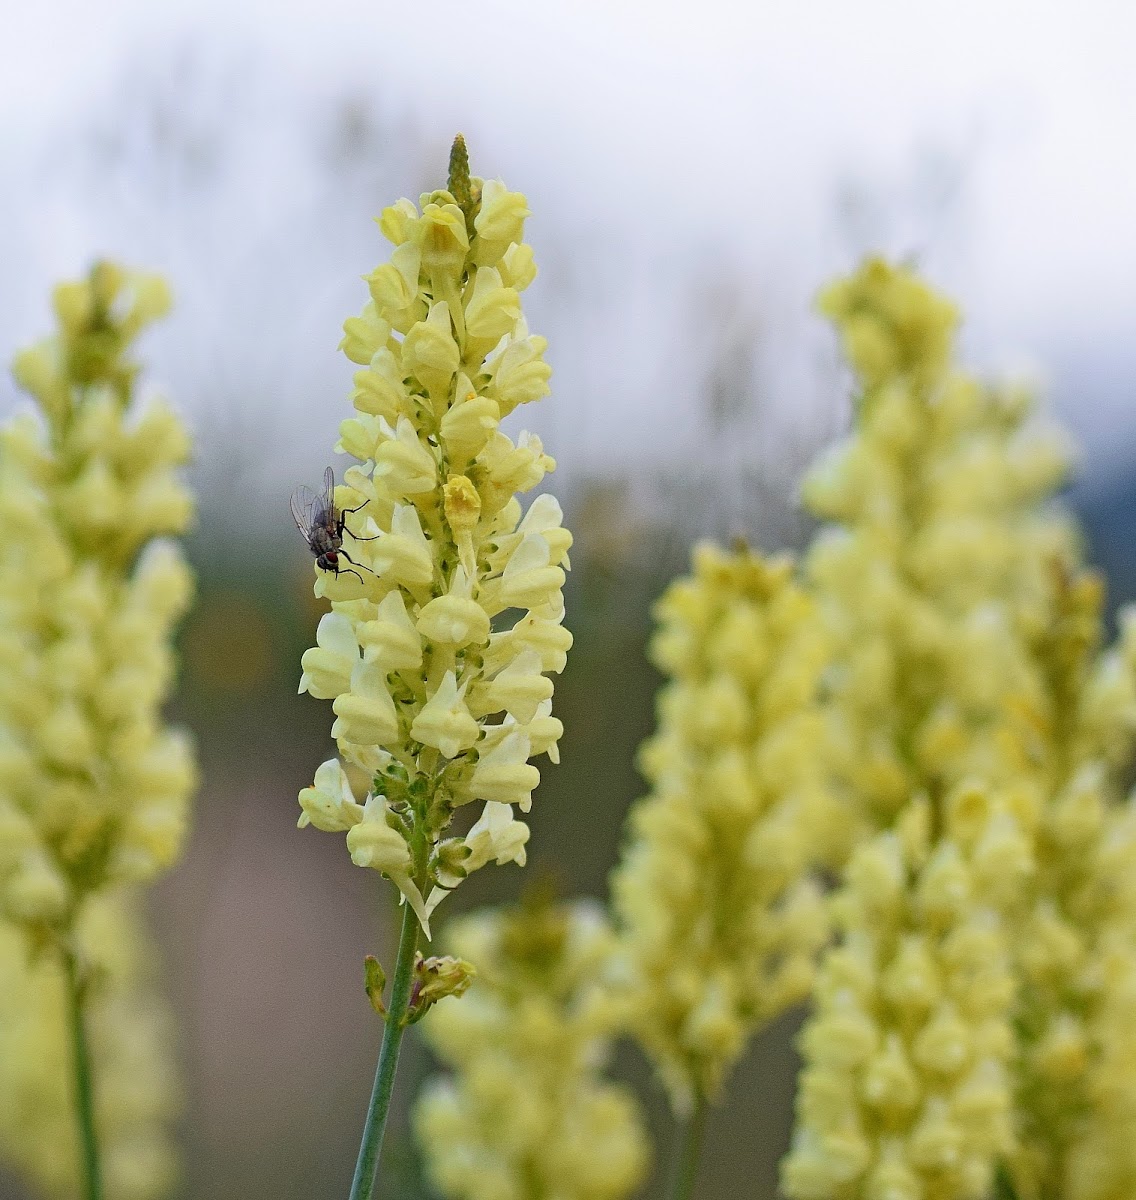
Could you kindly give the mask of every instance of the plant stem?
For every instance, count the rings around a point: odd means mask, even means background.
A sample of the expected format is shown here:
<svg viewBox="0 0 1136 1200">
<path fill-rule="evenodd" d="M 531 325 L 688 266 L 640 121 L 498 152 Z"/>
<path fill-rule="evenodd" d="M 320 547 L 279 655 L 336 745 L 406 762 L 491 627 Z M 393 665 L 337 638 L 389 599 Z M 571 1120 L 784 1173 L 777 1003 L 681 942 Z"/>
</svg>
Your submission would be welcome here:
<svg viewBox="0 0 1136 1200">
<path fill-rule="evenodd" d="M 689 1200 L 694 1194 L 694 1187 L 697 1176 L 708 1105 L 700 1093 L 696 1098 L 694 1108 L 682 1126 L 679 1152 L 676 1160 L 670 1200 Z"/>
<path fill-rule="evenodd" d="M 86 1200 L 102 1200 L 102 1188 L 99 1151 L 95 1125 L 91 1067 L 84 1020 L 84 990 L 76 957 L 73 951 L 69 949 L 63 952 L 68 998 L 69 1019 L 71 1030 L 75 1091 L 75 1104 L 82 1158 L 83 1178 L 83 1194 Z"/>
<path fill-rule="evenodd" d="M 389 1110 L 406 1014 L 408 1010 L 412 986 L 419 931 L 418 919 L 410 903 L 404 903 L 398 954 L 381 1048 L 360 1149 L 349 1200 L 370 1200 L 373 1193 L 386 1122 Z"/>
<path fill-rule="evenodd" d="M 999 1163 L 996 1169 L 994 1181 L 994 1200 L 1017 1200 L 1017 1193 L 1010 1174 L 1004 1163 Z"/>
</svg>

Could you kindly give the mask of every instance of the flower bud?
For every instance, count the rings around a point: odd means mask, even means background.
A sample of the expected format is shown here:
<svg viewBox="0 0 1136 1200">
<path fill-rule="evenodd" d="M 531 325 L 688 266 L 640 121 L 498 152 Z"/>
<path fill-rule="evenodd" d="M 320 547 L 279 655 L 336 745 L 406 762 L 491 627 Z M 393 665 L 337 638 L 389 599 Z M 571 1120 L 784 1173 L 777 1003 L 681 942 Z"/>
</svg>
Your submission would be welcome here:
<svg viewBox="0 0 1136 1200">
<path fill-rule="evenodd" d="M 469 987 L 477 973 L 472 964 L 463 959 L 446 956 L 433 956 L 425 959 L 419 952 L 416 957 L 409 1010 L 406 1019 L 407 1025 L 419 1021 L 433 1005 L 446 997 L 462 995 Z"/>
<path fill-rule="evenodd" d="M 407 612 L 402 592 L 395 587 L 377 607 L 376 619 L 357 624 L 355 633 L 362 647 L 364 661 L 377 663 L 384 671 L 415 669 L 421 666 L 423 655 L 421 639 Z"/>
<path fill-rule="evenodd" d="M 316 772 L 313 786 L 302 790 L 298 795 L 302 813 L 297 825 L 302 829 L 310 823 L 319 829 L 331 832 L 347 831 L 362 819 L 363 809 L 355 800 L 345 773 L 337 758 L 323 762 Z"/>
<path fill-rule="evenodd" d="M 353 862 L 357 865 L 374 869 L 392 876 L 403 875 L 410 863 L 410 851 L 403 836 L 388 822 L 388 808 L 384 798 L 372 796 L 366 801 L 359 821 L 355 822 L 347 832 L 347 845 Z"/>
<path fill-rule="evenodd" d="M 411 736 L 424 744 L 438 748 L 446 758 L 453 759 L 476 743 L 480 734 L 480 728 L 464 702 L 466 683 L 457 688 L 454 672 L 448 671 L 437 689 L 415 718 L 410 729 Z"/>
<path fill-rule="evenodd" d="M 367 305 L 360 316 L 348 318 L 344 323 L 344 337 L 338 346 L 351 361 L 366 366 L 384 346 L 390 335 L 390 325 L 380 317 L 377 309 L 373 302 Z"/>
<path fill-rule="evenodd" d="M 511 331 L 522 315 L 517 290 L 502 285 L 500 273 L 492 267 L 482 267 L 477 273 L 472 291 L 465 307 L 465 319 L 467 332 L 471 337 L 491 339 L 494 343 Z"/>
<path fill-rule="evenodd" d="M 395 742 L 399 732 L 398 718 L 381 669 L 376 663 L 358 662 L 352 670 L 350 690 L 338 694 L 333 703 L 333 710 L 338 718 L 333 727 L 332 736 L 348 743 L 385 745 Z"/>
<path fill-rule="evenodd" d="M 490 801 L 485 806 L 482 814 L 466 836 L 464 843 L 470 853 L 463 863 L 467 873 L 477 869 L 493 859 L 499 865 L 514 862 L 523 867 L 526 861 L 526 847 L 530 834 L 528 827 L 514 816 L 510 804 Z"/>
<path fill-rule="evenodd" d="M 481 755 L 471 777 L 470 787 L 473 798 L 508 804 L 515 804 L 525 813 L 531 808 L 531 792 L 539 782 L 539 771 L 528 763 L 531 748 L 527 736 L 519 732 L 511 732 Z"/>
</svg>

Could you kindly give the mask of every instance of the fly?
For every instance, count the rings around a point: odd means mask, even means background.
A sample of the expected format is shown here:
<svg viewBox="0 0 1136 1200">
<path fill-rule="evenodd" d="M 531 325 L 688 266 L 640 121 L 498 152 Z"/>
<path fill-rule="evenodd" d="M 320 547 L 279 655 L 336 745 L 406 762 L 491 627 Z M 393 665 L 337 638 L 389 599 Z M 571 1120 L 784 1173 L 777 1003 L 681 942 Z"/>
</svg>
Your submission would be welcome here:
<svg viewBox="0 0 1136 1200">
<path fill-rule="evenodd" d="M 345 532 L 360 542 L 374 538 L 359 538 L 346 527 L 345 517 L 364 508 L 367 502 L 353 509 L 339 511 L 334 504 L 334 472 L 330 466 L 325 470 L 322 493 L 317 493 L 303 484 L 295 489 L 290 500 L 291 512 L 298 528 L 305 538 L 319 568 L 337 576 L 341 573 L 352 574 L 364 582 L 358 570 L 342 566 L 339 561 L 342 557 L 354 566 L 369 570 L 365 565 L 356 563 L 342 547 Z"/>
</svg>

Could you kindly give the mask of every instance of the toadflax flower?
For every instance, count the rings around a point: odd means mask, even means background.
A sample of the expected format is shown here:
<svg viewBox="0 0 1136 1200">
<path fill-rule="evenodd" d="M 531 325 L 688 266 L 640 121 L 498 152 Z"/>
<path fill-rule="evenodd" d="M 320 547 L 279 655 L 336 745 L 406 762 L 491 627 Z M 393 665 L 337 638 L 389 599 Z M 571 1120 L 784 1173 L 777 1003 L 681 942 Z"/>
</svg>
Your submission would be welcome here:
<svg viewBox="0 0 1136 1200">
<path fill-rule="evenodd" d="M 991 392 L 953 369 L 950 358 L 956 312 L 908 271 L 874 260 L 824 294 L 822 305 L 835 319 L 860 387 L 852 436 L 822 458 L 806 480 L 804 498 L 816 515 L 833 522 L 815 538 L 805 566 L 833 645 L 825 705 L 836 785 L 867 835 L 849 859 L 835 904 L 841 942 L 825 956 L 814 993 L 815 1011 L 801 1037 L 804 1058 L 793 1147 L 784 1165 L 783 1188 L 795 1200 L 922 1197 L 931 1200 L 976 1200 L 989 1194 L 996 1167 L 1013 1150 L 1012 1085 L 1014 977 L 1010 964 L 1010 908 L 1037 866 L 1028 824 L 1037 799 L 1023 779 L 1022 710 L 1035 690 L 1023 622 L 1041 603 L 1038 555 L 1066 545 L 1067 527 L 1040 512 L 1037 505 L 1066 469 L 1061 448 L 1030 434 L 1020 396 Z"/>
<path fill-rule="evenodd" d="M 1136 1090 L 1118 1082 L 1133 1056 L 1118 1033 L 1134 992 L 1133 820 L 1119 800 L 1119 769 L 1128 756 L 1136 708 L 1130 644 L 1099 656 L 1099 584 L 1081 567 L 1075 528 L 1049 501 L 1069 467 L 1064 439 L 1040 425 L 1021 391 L 984 387 L 950 366 L 955 311 L 909 272 L 875 260 L 826 292 L 821 305 L 834 317 L 860 386 L 853 434 L 814 468 L 805 485 L 806 502 L 829 525 L 817 536 L 807 560 L 810 583 L 835 649 L 826 677 L 827 734 L 837 787 L 867 835 L 850 857 L 833 905 L 842 941 L 825 956 L 814 992 L 815 1013 L 805 1027 L 797 1128 L 782 1183 L 792 1200 L 983 1200 L 998 1188 L 1020 1198 L 1130 1195 L 1131 1165 L 1126 1161 Z"/>
<path fill-rule="evenodd" d="M 191 499 L 175 472 L 188 456 L 189 440 L 179 417 L 158 401 L 135 413 L 131 403 L 136 366 L 127 355 L 134 336 L 169 305 L 162 281 L 100 262 L 85 280 L 60 286 L 54 296 L 59 332 L 15 358 L 14 377 L 37 401 L 39 414 L 16 417 L 0 434 L 0 608 L 0 912 L 31 928 L 64 936 L 87 896 L 120 882 L 146 880 L 168 867 L 180 853 L 196 773 L 187 738 L 163 724 L 160 713 L 173 677 L 171 630 L 189 603 L 192 577 L 178 548 L 154 538 L 183 532 L 192 515 Z"/>
<path fill-rule="evenodd" d="M 172 1126 L 180 1110 L 180 1088 L 176 1066 L 171 1060 L 172 1017 L 156 983 L 156 956 L 135 903 L 121 892 L 93 896 L 78 920 L 75 935 L 98 968 L 89 981 L 88 1016 L 93 1070 L 97 1080 L 96 1113 L 104 1160 L 106 1194 L 118 1200 L 157 1200 L 171 1193 L 178 1173 Z M 72 1084 L 65 978 L 53 956 L 29 956 L 25 938 L 11 923 L 0 923 L 0 1160 L 24 1177 L 38 1195 L 68 1200 L 80 1193 L 79 1147 L 70 1113 Z"/>
<path fill-rule="evenodd" d="M 16 356 L 14 378 L 35 399 L 39 412 L 14 418 L 0 435 L 0 657 L 0 915 L 19 926 L 49 962 L 12 983 L 31 1003 L 44 996 L 45 1011 L 28 1021 L 57 1020 L 59 1029 L 35 1026 L 52 1047 L 63 1047 L 68 1016 L 74 1045 L 72 1094 L 79 1121 L 87 1193 L 100 1189 L 99 1133 L 105 1135 L 106 1177 L 121 1180 L 115 1195 L 157 1195 L 169 1174 L 164 1138 L 140 1128 L 138 1145 L 116 1157 L 110 1125 L 117 1098 L 114 1066 L 93 1083 L 85 1052 L 87 1009 L 111 943 L 87 943 L 87 908 L 121 885 L 149 880 L 175 862 L 181 850 L 196 773 L 188 739 L 161 720 L 173 675 L 172 630 L 191 599 L 192 577 L 178 548 L 158 538 L 183 532 L 192 516 L 192 500 L 176 473 L 188 456 L 189 440 L 180 419 L 160 401 L 136 411 L 132 403 L 137 366 L 128 354 L 134 337 L 169 306 L 162 280 L 103 262 L 84 279 L 55 289 L 56 334 Z M 113 1029 L 130 1000 L 94 1015 L 94 1037 L 133 1046 L 130 1031 Z M 33 1171 L 45 1169 L 46 1137 L 26 1130 L 28 1160 Z M 141 1039 L 132 1060 L 143 1084 L 146 1056 L 162 1059 L 153 1039 Z M 67 1009 L 54 1002 L 59 980 L 39 981 L 60 964 L 65 969 Z M 56 1166 L 48 1186 L 61 1189 L 76 1165 L 69 1157 Z M 58 1079 L 44 1077 L 52 1096 L 64 1087 Z M 93 1056 L 96 1071 L 111 1051 Z"/>
<path fill-rule="evenodd" d="M 1035 733 L 1033 760 L 1045 793 L 1034 830 L 1038 867 L 1032 887 L 1023 895 L 1014 943 L 1019 973 L 1017 1098 L 1020 1147 L 1009 1168 L 1018 1196 L 1057 1200 L 1119 1200 L 1136 1192 L 1136 1074 L 1136 805 L 1122 800 L 1124 783 L 1130 780 L 1136 731 L 1136 612 L 1122 613 L 1119 644 L 1102 651 L 1104 590 L 1098 577 L 1075 561 L 1051 564 L 1050 614 L 1033 642 L 1043 685 L 1042 703 L 1029 714 Z"/>
<path fill-rule="evenodd" d="M 476 960 L 479 973 L 463 1000 L 442 1002 L 425 1017 L 422 1027 L 432 1050 L 451 1074 L 429 1080 L 415 1105 L 413 1123 L 431 1183 L 446 1200 L 532 1200 L 554 1196 L 562 1200 L 620 1200 L 638 1190 L 648 1171 L 648 1146 L 644 1119 L 629 1089 L 603 1079 L 602 1070 L 620 1019 L 604 979 L 616 943 L 600 909 L 592 903 L 554 904 L 542 897 L 532 897 L 513 909 L 480 912 L 456 922 L 446 933 L 453 949 Z"/>
<path fill-rule="evenodd" d="M 677 1110 L 688 1111 L 693 1102 L 712 1098 L 755 1030 L 804 996 L 811 985 L 814 958 L 828 935 L 821 895 L 809 869 L 839 856 L 839 826 L 826 782 L 818 685 L 828 648 L 812 603 L 795 581 L 789 559 L 767 560 L 746 548 L 727 552 L 706 544 L 695 549 L 692 574 L 672 584 L 658 605 L 652 658 L 669 679 L 658 697 L 659 731 L 643 746 L 639 763 L 653 790 L 632 809 L 630 841 L 612 881 L 631 1028 L 660 1072 Z"/>
<path fill-rule="evenodd" d="M 515 441 L 499 428 L 505 416 L 549 393 L 544 339 L 528 331 L 519 296 L 536 275 L 530 247 L 522 241 L 528 204 L 500 182 L 470 178 L 459 138 L 448 189 L 386 208 L 378 223 L 395 250 L 367 279 L 371 297 L 360 316 L 347 320 L 342 349 L 360 368 L 354 376 L 354 415 L 343 421 L 337 448 L 362 461 L 348 469 L 333 501 L 345 524 L 342 543 L 354 572 L 317 570 L 315 591 L 332 602 L 304 659 L 300 690 L 332 702 L 339 757 L 320 766 L 313 786 L 300 792 L 301 824 L 344 834 L 354 863 L 382 872 L 395 883 L 428 934 L 430 912 L 466 874 L 490 861 L 524 863 L 529 829 L 516 813 L 527 813 L 540 773 L 530 760 L 544 753 L 557 762 L 561 723 L 551 715 L 552 675 L 562 670 L 572 637 L 563 626 L 563 586 L 571 541 L 555 498 L 544 493 L 524 508 L 515 494 L 534 490 L 555 465 L 536 436 L 522 431 Z M 457 809 L 480 805 L 467 835 L 445 837 Z M 353 795 L 343 762 L 372 779 L 367 796 Z"/>
</svg>

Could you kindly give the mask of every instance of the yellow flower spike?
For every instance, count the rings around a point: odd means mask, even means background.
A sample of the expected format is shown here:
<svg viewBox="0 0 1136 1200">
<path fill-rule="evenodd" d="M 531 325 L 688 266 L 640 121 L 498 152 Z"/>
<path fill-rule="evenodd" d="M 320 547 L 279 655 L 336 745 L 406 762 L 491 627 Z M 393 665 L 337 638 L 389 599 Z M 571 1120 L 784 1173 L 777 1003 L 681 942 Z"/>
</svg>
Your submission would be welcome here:
<svg viewBox="0 0 1136 1200">
<path fill-rule="evenodd" d="M 614 908 L 619 923 L 621 970 L 632 1031 L 656 1066 L 679 1112 L 714 1096 L 751 1034 L 801 997 L 811 981 L 811 959 L 828 934 L 821 904 L 806 875 L 831 841 L 836 815 L 825 792 L 823 750 L 811 719 L 818 711 L 817 689 L 824 656 L 815 652 L 816 613 L 782 563 L 743 549 L 729 553 L 704 544 L 693 551 L 693 574 L 672 584 L 657 605 L 652 658 L 670 677 L 658 700 L 658 732 L 641 750 L 641 767 L 653 791 L 633 809 L 630 840 L 613 878 Z M 787 690 L 794 700 L 774 699 Z"/>
<path fill-rule="evenodd" d="M 90 982 L 87 1016 L 107 1195 L 124 1200 L 160 1200 L 173 1190 L 179 1173 L 172 1128 L 181 1108 L 177 1066 L 171 1059 L 172 1017 L 155 983 L 156 954 L 135 905 L 120 893 L 92 896 L 74 931 L 86 960 L 98 966 Z M 13 927 L 0 925 L 0 1138 L 0 1159 L 41 1195 L 63 1200 L 80 1194 L 79 1149 L 71 1114 L 71 1054 L 64 973 L 50 956 L 29 957 L 26 941 Z"/>
<path fill-rule="evenodd" d="M 0 1146 L 50 1193 L 72 1194 L 79 1157 L 60 1147 L 81 1146 L 84 1186 L 127 1197 L 163 1195 L 171 1183 L 172 1161 L 164 1110 L 153 1130 L 140 1109 L 133 1143 L 109 1105 L 132 1086 L 116 1076 L 115 1041 L 133 1050 L 138 1087 L 167 1067 L 161 1046 L 143 1032 L 135 1043 L 121 1023 L 135 1020 L 152 999 L 131 1001 L 142 974 L 133 962 L 112 1005 L 89 980 L 114 967 L 119 949 L 99 932 L 105 911 L 125 946 L 143 939 L 136 917 L 111 895 L 123 884 L 148 881 L 177 861 L 197 774 L 187 738 L 162 726 L 161 711 L 173 680 L 172 632 L 191 599 L 192 577 L 179 549 L 152 539 L 184 531 L 192 515 L 192 500 L 176 474 L 189 455 L 189 438 L 177 415 L 160 403 L 135 411 L 132 341 L 142 328 L 170 307 L 164 282 L 102 262 L 85 279 L 59 286 L 53 298 L 59 329 L 50 339 L 16 357 L 14 376 L 40 402 L 38 415 L 18 418 L 0 430 L 0 509 L 9 532 L 0 549 L 0 862 L 0 913 L 49 951 L 26 969 L 15 964 L 26 951 L 0 930 L 4 1001 L 44 1004 L 42 1013 L 0 1012 L 0 1028 L 21 1030 L 28 1040 L 1 1048 L 0 1093 L 31 1105 L 43 1095 L 65 1126 L 13 1127 L 19 1109 L 0 1104 Z M 92 1044 L 93 1074 L 80 1054 L 71 1059 L 70 1041 Z M 79 1119 L 76 1139 L 69 1110 L 73 1093 Z"/>
<path fill-rule="evenodd" d="M 603 1078 L 602 1070 L 616 1032 L 618 1013 L 607 996 L 603 981 L 614 942 L 597 908 L 587 903 L 557 905 L 531 898 L 518 907 L 464 918 L 448 930 L 452 949 L 478 964 L 478 974 L 463 999 L 441 1001 L 425 1018 L 422 1028 L 436 1056 L 452 1074 L 429 1081 L 414 1108 L 413 1124 L 430 1182 L 446 1200 L 484 1200 L 505 1196 L 555 1195 L 562 1200 L 620 1200 L 633 1194 L 645 1178 L 649 1158 L 644 1120 L 630 1091 Z"/>
<path fill-rule="evenodd" d="M 560 726 L 543 708 L 553 693 L 547 672 L 560 670 L 571 637 L 560 625 L 568 536 L 552 498 L 540 497 L 526 514 L 513 496 L 536 485 L 552 465 L 536 438 L 524 434 L 515 445 L 498 427 L 503 410 L 547 391 L 542 342 L 524 324 L 515 283 L 505 282 L 498 264 L 508 259 L 512 279 L 530 275 L 531 250 L 520 248 L 527 208 L 522 197 L 469 177 L 457 147 L 450 189 L 425 195 L 420 208 L 405 200 L 383 212 L 379 226 L 395 247 L 390 261 L 367 277 L 372 302 L 347 326 L 343 349 L 364 368 L 354 374 L 356 416 L 343 423 L 343 447 L 365 461 L 347 475 L 362 510 L 348 517 L 345 544 L 363 579 L 318 573 L 317 589 L 332 598 L 332 611 L 321 620 L 316 646 L 304 653 L 301 689 L 333 702 L 340 753 L 360 765 L 397 758 L 407 777 L 376 776 L 372 793 L 416 812 L 409 828 L 427 820 L 414 806 L 429 801 L 428 840 L 437 845 L 453 807 L 476 799 L 527 806 L 539 773 L 527 761 L 535 752 L 555 752 Z M 509 383 L 507 406 L 491 395 L 504 370 L 542 381 Z M 425 898 L 434 886 L 422 850 L 411 871 Z M 520 610 L 512 632 L 491 633 L 492 619 L 511 607 Z M 319 809 L 320 781 L 306 792 L 305 813 Z"/>
<path fill-rule="evenodd" d="M 906 1170 L 931 1196 L 982 1196 L 992 1174 L 992 1158 L 1008 1152 L 1013 1144 L 1006 1119 L 1011 1097 L 1003 1075 L 990 1100 L 999 1122 L 976 1130 L 951 1114 L 970 1101 L 972 1082 L 967 1072 L 979 1056 L 1000 1052 L 1003 1067 L 1012 1050 L 1012 1036 L 985 1040 L 945 996 L 966 995 L 972 981 L 960 956 L 959 935 L 966 930 L 967 910 L 944 909 L 933 934 L 923 928 L 919 908 L 910 901 L 879 907 L 873 870 L 849 870 L 839 911 L 847 939 L 869 930 L 865 965 L 879 981 L 877 998 L 865 1006 L 842 985 L 848 962 L 838 951 L 827 956 L 815 991 L 818 1010 L 801 1035 L 805 1062 L 802 1087 L 827 1087 L 858 1095 L 849 1112 L 825 1112 L 800 1104 L 794 1146 L 784 1166 L 783 1185 L 793 1197 L 872 1196 L 879 1187 L 879 1175 L 869 1170 L 874 1149 L 852 1171 L 849 1162 L 828 1153 L 818 1161 L 815 1147 L 829 1145 L 850 1120 L 906 1140 Z M 1001 924 L 994 922 L 991 939 L 981 946 L 981 967 L 1009 981 L 1009 950 Z M 856 851 L 852 860 L 891 861 L 898 844 L 886 834 Z M 902 890 L 909 896 L 919 894 L 919 875 L 936 870 L 934 857 L 921 870 L 900 857 L 903 874 L 915 876 Z M 986 1163 L 979 1190 L 971 1190 L 974 1162 Z M 1008 1033 L 1004 1012 L 1012 992 L 1001 989 L 1000 1027 Z M 871 1114 L 887 1114 L 881 1128 Z M 889 849 L 880 856 L 881 839 Z"/>
<path fill-rule="evenodd" d="M 163 283 L 103 263 L 84 281 L 60 286 L 55 297 L 61 330 L 52 340 L 18 357 L 15 374 L 41 396 L 43 427 L 26 417 L 0 431 L 0 508 L 16 513 L 22 507 L 35 517 L 12 527 L 0 553 L 0 616 L 15 655 L 8 665 L 12 689 L 0 689 L 0 741 L 25 748 L 20 764 L 10 761 L 2 789 L 38 832 L 42 856 L 67 894 L 62 906 L 54 884 L 42 920 L 49 926 L 70 920 L 89 896 L 125 875 L 153 876 L 174 858 L 194 777 L 191 762 L 181 749 L 153 792 L 154 773 L 136 769 L 170 744 L 158 716 L 173 675 L 168 644 L 173 626 L 188 605 L 193 583 L 183 559 L 174 547 L 145 546 L 156 535 L 178 532 L 186 525 L 190 500 L 174 473 L 188 455 L 188 439 L 177 417 L 165 406 L 151 406 L 134 422 L 130 393 L 137 366 L 127 358 L 133 334 L 169 306 Z M 126 848 L 115 839 L 130 829 L 132 811 L 145 812 L 145 827 L 169 831 Z M 36 922 L 26 870 L 17 886 L 20 920 Z M 64 809 L 47 803 L 57 781 L 66 783 L 71 795 Z M 51 363 L 49 397 L 28 364 Z M 4 852 L 0 849 L 0 908 L 7 907 L 8 878 Z"/>
<path fill-rule="evenodd" d="M 469 873 L 491 862 L 524 864 L 529 831 L 513 810 L 529 811 L 540 773 L 530 760 L 542 753 L 555 760 L 562 726 L 551 714 L 552 674 L 562 670 L 572 636 L 563 629 L 563 587 L 571 537 L 562 527 L 559 506 L 542 497 L 525 510 L 516 494 L 533 490 L 556 465 L 533 434 L 521 433 L 515 443 L 499 426 L 514 406 L 548 394 L 544 340 L 529 334 L 518 295 L 536 274 L 530 249 L 522 245 L 525 199 L 470 176 L 464 142 L 454 144 L 447 187 L 384 209 L 379 228 L 394 247 L 390 260 L 365 277 L 370 297 L 360 316 L 345 322 L 342 350 L 361 369 L 353 372 L 352 411 L 341 424 L 339 448 L 357 457 L 333 501 L 344 523 L 338 573 L 316 567 L 315 592 L 332 603 L 303 659 L 300 690 L 331 701 L 340 760 L 372 777 L 367 796 L 354 796 L 329 763 L 300 795 L 302 824 L 344 834 L 354 863 L 388 876 L 406 901 L 398 961 L 393 971 L 376 1090 L 366 1126 L 352 1197 L 369 1197 L 410 993 L 414 953 L 434 909 Z M 456 808 L 477 803 L 466 838 L 445 836 Z"/>
<path fill-rule="evenodd" d="M 1118 1200 L 1136 1189 L 1136 1161 L 1130 1136 L 1136 1116 L 1134 997 L 1136 993 L 1136 890 L 1132 881 L 1136 841 L 1131 802 L 1121 800 L 1121 782 L 1133 751 L 1132 703 L 1136 693 L 1136 678 L 1122 638 L 1117 647 L 1101 652 L 1103 595 L 1100 579 L 1070 559 L 1049 558 L 1045 565 L 1050 618 L 1039 641 L 1039 659 L 1045 685 L 1040 711 L 1041 778 L 1046 798 L 1035 833 L 1037 866 L 1022 921 L 1021 1066 L 1017 1080 L 1024 1148 L 1012 1167 L 1016 1184 L 1047 1199 L 1058 1194 L 1084 1200 Z"/>
<path fill-rule="evenodd" d="M 1136 1184 L 1129 1136 L 1136 1116 L 1136 1087 L 1095 1085 L 1115 1061 L 1114 1081 L 1136 1060 L 1136 1038 L 1114 1014 L 1132 1011 L 1120 997 L 1136 985 L 1136 890 L 1131 883 L 1132 811 L 1119 802 L 1119 772 L 1131 757 L 1136 679 L 1123 647 L 1100 653 L 1101 581 L 1080 565 L 1076 531 L 1049 500 L 1069 469 L 1066 439 L 1040 426 L 1023 391 L 986 388 L 950 363 L 957 313 L 910 271 L 873 259 L 821 297 L 859 378 L 853 435 L 819 461 L 802 490 L 814 515 L 834 523 L 816 537 L 805 565 L 834 650 L 826 715 L 837 785 L 852 811 L 876 834 L 853 853 L 832 904 L 844 943 L 827 953 L 815 990 L 816 1013 L 801 1035 L 806 1057 L 794 1144 L 782 1178 L 792 1200 L 855 1200 L 889 1194 L 963 1200 L 988 1196 L 996 1171 L 1021 1200 L 1121 1200 Z M 856 961 L 856 1011 L 870 1018 L 881 1046 L 855 1092 L 860 1066 L 834 1058 L 833 1021 L 848 1021 L 849 961 Z M 832 1147 L 852 1127 L 868 1138 L 869 1158 L 855 1173 Z M 905 1100 L 878 1123 L 891 1077 Z M 814 1104 L 817 1095 L 859 1095 L 841 1108 Z"/>
</svg>

